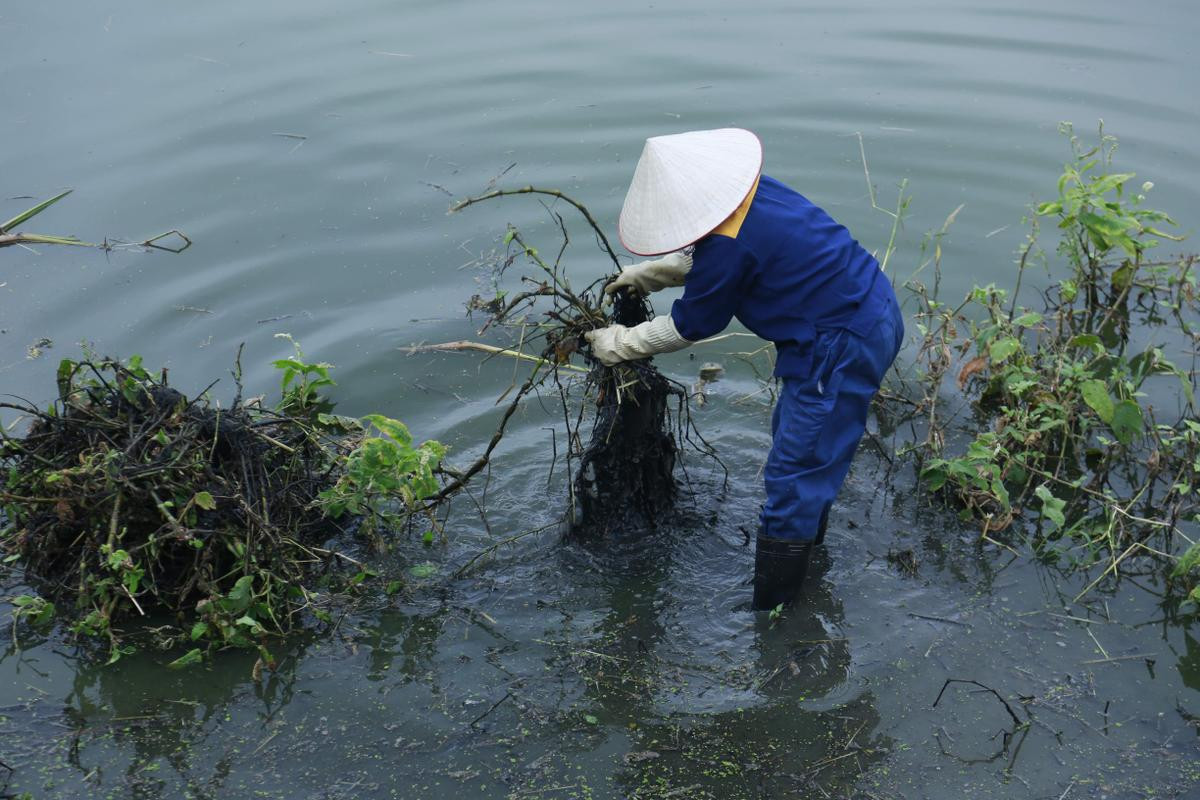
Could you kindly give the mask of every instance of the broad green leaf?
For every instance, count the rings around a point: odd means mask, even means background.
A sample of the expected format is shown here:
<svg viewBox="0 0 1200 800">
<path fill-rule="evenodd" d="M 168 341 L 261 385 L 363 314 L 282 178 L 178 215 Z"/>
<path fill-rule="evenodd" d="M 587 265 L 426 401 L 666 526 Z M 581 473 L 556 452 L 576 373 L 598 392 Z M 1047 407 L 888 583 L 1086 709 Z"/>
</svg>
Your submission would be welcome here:
<svg viewBox="0 0 1200 800">
<path fill-rule="evenodd" d="M 1043 315 L 1037 312 L 1027 312 L 1014 320 L 1013 324 L 1018 326 L 1027 327 L 1034 325 L 1042 321 Z"/>
<path fill-rule="evenodd" d="M 1140 407 L 1137 403 L 1130 400 L 1121 400 L 1114 408 L 1113 415 L 1110 425 L 1118 440 L 1125 445 L 1129 445 L 1135 437 L 1143 433 L 1144 423 Z"/>
<path fill-rule="evenodd" d="M 207 623 L 203 621 L 197 621 L 192 627 L 190 633 L 190 638 L 194 641 L 199 639 L 206 635 L 209 628 Z"/>
<path fill-rule="evenodd" d="M 1063 512 L 1065 501 L 1054 496 L 1044 484 L 1035 488 L 1035 495 L 1042 500 L 1041 514 L 1052 522 L 1057 529 L 1062 529 L 1065 525 L 1065 516 Z"/>
<path fill-rule="evenodd" d="M 1180 557 L 1171 573 L 1171 577 L 1176 578 L 1184 576 L 1194 568 L 1200 565 L 1200 541 L 1192 544 L 1186 552 Z"/>
<path fill-rule="evenodd" d="M 430 562 L 411 565 L 409 569 L 410 574 L 419 579 L 429 578 L 437 574 L 438 570 L 437 566 Z"/>
<path fill-rule="evenodd" d="M 1101 338 L 1094 334 L 1079 334 L 1068 340 L 1068 347 L 1080 347 L 1093 349 L 1097 353 L 1103 353 L 1104 349 Z"/>
<path fill-rule="evenodd" d="M 922 479 L 926 481 L 928 488 L 932 491 L 936 491 L 945 485 L 947 478 L 947 473 L 942 467 L 927 467 L 921 474 Z"/>
<path fill-rule="evenodd" d="M 1090 212 L 1080 212 L 1079 220 L 1088 230 L 1107 238 L 1113 238 L 1123 235 L 1132 225 L 1109 216 L 1103 216 Z"/>
<path fill-rule="evenodd" d="M 1060 213 L 1062 211 L 1063 207 L 1061 202 L 1044 202 L 1039 205 L 1036 210 L 1036 214 L 1043 216 L 1047 215 Z"/>
<path fill-rule="evenodd" d="M 246 575 L 239 578 L 227 594 L 224 603 L 225 608 L 232 613 L 244 611 L 250 605 L 253 580 L 253 576 Z"/>
<path fill-rule="evenodd" d="M 990 345 L 989 350 L 989 357 L 993 363 L 998 363 L 1002 362 L 1017 352 L 1021 350 L 1021 344 L 1019 340 L 1014 337 L 1009 336 L 997 340 Z"/>
<path fill-rule="evenodd" d="M 194 648 L 182 656 L 167 664 L 167 668 L 173 670 L 179 670 L 202 662 L 202 652 L 200 648 Z"/>
<path fill-rule="evenodd" d="M 195 494 L 193 500 L 196 506 L 205 510 L 214 510 L 216 506 L 215 500 L 209 491 L 200 491 Z"/>
<path fill-rule="evenodd" d="M 1083 382 L 1080 386 L 1081 392 L 1084 400 L 1097 414 L 1105 423 L 1112 423 L 1114 408 L 1112 400 L 1104 383 L 1096 379 L 1091 379 Z"/>
<path fill-rule="evenodd" d="M 1088 187 L 1090 191 L 1097 195 L 1102 195 L 1123 184 L 1135 177 L 1135 173 L 1121 173 L 1103 176 L 1097 179 Z"/>
<path fill-rule="evenodd" d="M 407 428 L 402 422 L 377 414 L 371 414 L 363 418 L 369 422 L 386 435 L 400 444 L 411 446 L 412 438 Z"/>
</svg>

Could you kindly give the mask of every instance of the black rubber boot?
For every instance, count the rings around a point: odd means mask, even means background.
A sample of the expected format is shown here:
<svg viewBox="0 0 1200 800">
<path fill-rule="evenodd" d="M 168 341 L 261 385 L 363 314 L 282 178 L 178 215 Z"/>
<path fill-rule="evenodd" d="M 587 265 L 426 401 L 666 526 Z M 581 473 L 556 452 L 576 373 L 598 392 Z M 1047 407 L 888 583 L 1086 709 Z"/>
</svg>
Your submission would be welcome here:
<svg viewBox="0 0 1200 800">
<path fill-rule="evenodd" d="M 830 508 L 830 505 L 826 505 L 823 510 L 819 521 L 817 533 L 814 543 L 816 545 L 821 545 L 824 543 Z"/>
<path fill-rule="evenodd" d="M 767 538 L 760 535 L 756 541 L 756 548 L 752 610 L 772 610 L 780 605 L 789 606 L 798 594 L 808 569 L 811 553 L 814 545 L 813 541 L 802 542 Z"/>
</svg>

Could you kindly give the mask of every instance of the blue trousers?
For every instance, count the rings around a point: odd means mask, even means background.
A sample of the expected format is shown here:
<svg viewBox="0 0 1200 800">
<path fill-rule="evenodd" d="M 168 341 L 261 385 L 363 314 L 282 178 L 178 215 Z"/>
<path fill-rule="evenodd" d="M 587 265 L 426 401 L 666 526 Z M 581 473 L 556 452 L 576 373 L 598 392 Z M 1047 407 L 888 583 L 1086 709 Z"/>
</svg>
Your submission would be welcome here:
<svg viewBox="0 0 1200 800">
<path fill-rule="evenodd" d="M 865 432 L 870 403 L 901 346 L 904 333 L 903 320 L 893 290 L 886 280 L 877 280 L 875 291 L 885 293 L 872 321 L 857 326 L 857 332 L 843 328 L 819 330 L 814 341 L 811 374 L 806 377 L 784 378 L 772 421 L 772 446 L 764 471 L 766 501 L 761 517 L 760 535 L 768 538 L 803 542 L 815 539 L 823 515 L 827 512 L 846 477 L 858 445 Z"/>
</svg>

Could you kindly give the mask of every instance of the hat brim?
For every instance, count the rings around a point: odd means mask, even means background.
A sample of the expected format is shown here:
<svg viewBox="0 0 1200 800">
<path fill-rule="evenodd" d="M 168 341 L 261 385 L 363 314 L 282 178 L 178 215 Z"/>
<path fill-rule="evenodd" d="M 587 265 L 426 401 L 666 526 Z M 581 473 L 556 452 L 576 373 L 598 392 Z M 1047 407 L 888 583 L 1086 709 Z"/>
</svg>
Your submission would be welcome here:
<svg viewBox="0 0 1200 800">
<path fill-rule="evenodd" d="M 647 256 L 673 252 L 694 243 L 712 231 L 734 212 L 753 187 L 761 172 L 763 157 L 762 141 L 752 132 L 741 127 L 689 132 L 647 139 L 624 202 L 618 224 L 618 236 L 623 246 L 631 253 Z"/>
</svg>

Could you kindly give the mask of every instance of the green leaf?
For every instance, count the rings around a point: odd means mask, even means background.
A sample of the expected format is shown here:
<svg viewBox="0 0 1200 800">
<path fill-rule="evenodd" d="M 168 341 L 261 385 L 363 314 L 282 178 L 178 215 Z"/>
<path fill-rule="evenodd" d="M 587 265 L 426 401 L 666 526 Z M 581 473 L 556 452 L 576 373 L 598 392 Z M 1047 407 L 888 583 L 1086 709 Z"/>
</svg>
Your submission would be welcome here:
<svg viewBox="0 0 1200 800">
<path fill-rule="evenodd" d="M 437 566 L 430 562 L 411 565 L 408 573 L 419 579 L 429 578 L 437 574 L 438 570 Z"/>
<path fill-rule="evenodd" d="M 1102 195 L 1123 184 L 1135 177 L 1135 173 L 1122 173 L 1103 176 L 1094 181 L 1088 188 L 1094 195 Z"/>
<path fill-rule="evenodd" d="M 62 359 L 57 370 L 57 385 L 60 399 L 66 400 L 72 390 L 72 380 L 76 367 L 76 362 L 70 359 Z"/>
<path fill-rule="evenodd" d="M 17 225 L 22 223 L 35 216 L 71 193 L 74 190 L 67 190 L 21 213 L 5 222 L 0 225 L 0 233 L 8 232 Z"/>
<path fill-rule="evenodd" d="M 250 605 L 253 580 L 253 575 L 246 575 L 239 578 L 227 594 L 222 605 L 231 613 L 237 613 L 245 610 Z"/>
<path fill-rule="evenodd" d="M 400 444 L 411 446 L 412 437 L 406 426 L 401 422 L 376 413 L 363 417 L 383 433 Z"/>
<path fill-rule="evenodd" d="M 200 648 L 194 648 L 185 654 L 166 665 L 168 669 L 175 670 L 182 669 L 202 662 L 202 652 Z"/>
<path fill-rule="evenodd" d="M 1042 500 L 1041 514 L 1052 522 L 1055 528 L 1062 529 L 1065 525 L 1065 516 L 1063 512 L 1065 501 L 1054 496 L 1044 484 L 1035 488 L 1035 495 Z"/>
<path fill-rule="evenodd" d="M 1070 338 L 1067 343 L 1069 347 L 1077 347 L 1093 349 L 1097 354 L 1104 352 L 1104 347 L 1099 336 L 1092 334 L 1079 334 Z"/>
<path fill-rule="evenodd" d="M 1036 214 L 1042 216 L 1060 213 L 1062 211 L 1063 207 L 1061 202 L 1043 202 L 1036 209 Z"/>
<path fill-rule="evenodd" d="M 921 479 L 926 481 L 928 488 L 932 491 L 936 491 L 944 486 L 948 478 L 948 474 L 945 468 L 946 464 L 945 460 L 937 459 L 927 465 L 921 472 Z"/>
<path fill-rule="evenodd" d="M 1171 578 L 1176 578 L 1183 577 L 1194 568 L 1200 565 L 1200 540 L 1191 545 L 1187 551 L 1180 557 L 1171 573 Z"/>
<path fill-rule="evenodd" d="M 209 627 L 207 623 L 203 621 L 197 621 L 192 627 L 190 633 L 190 638 L 194 641 L 199 640 L 208 633 Z"/>
<path fill-rule="evenodd" d="M 1144 423 L 1140 407 L 1137 403 L 1130 400 L 1122 400 L 1115 406 L 1110 424 L 1114 434 L 1120 443 L 1128 446 L 1134 438 L 1142 433 L 1144 429 Z"/>
<path fill-rule="evenodd" d="M 1043 315 L 1037 312 L 1027 312 L 1014 320 L 1013 324 L 1017 326 L 1026 327 L 1037 324 L 1042 321 Z"/>
<path fill-rule="evenodd" d="M 1103 216 L 1087 211 L 1079 213 L 1080 222 L 1090 231 L 1101 235 L 1106 238 L 1114 238 L 1122 236 L 1132 225 L 1109 216 Z"/>
<path fill-rule="evenodd" d="M 589 714 L 584 714 L 584 721 L 591 725 L 599 725 L 599 719 L 595 715 Z"/>
<path fill-rule="evenodd" d="M 208 491 L 200 491 L 195 494 L 193 500 L 196 506 L 206 510 L 213 510 L 217 507 L 213 496 Z"/>
<path fill-rule="evenodd" d="M 1111 423 L 1113 418 L 1114 410 L 1113 402 L 1103 381 L 1095 379 L 1090 379 L 1081 383 L 1080 388 L 1084 400 L 1097 414 L 1105 423 Z"/>
<path fill-rule="evenodd" d="M 997 340 L 992 343 L 989 348 L 989 357 L 993 363 L 1000 363 L 1022 349 L 1020 341 L 1014 337 L 1008 336 Z"/>
</svg>

